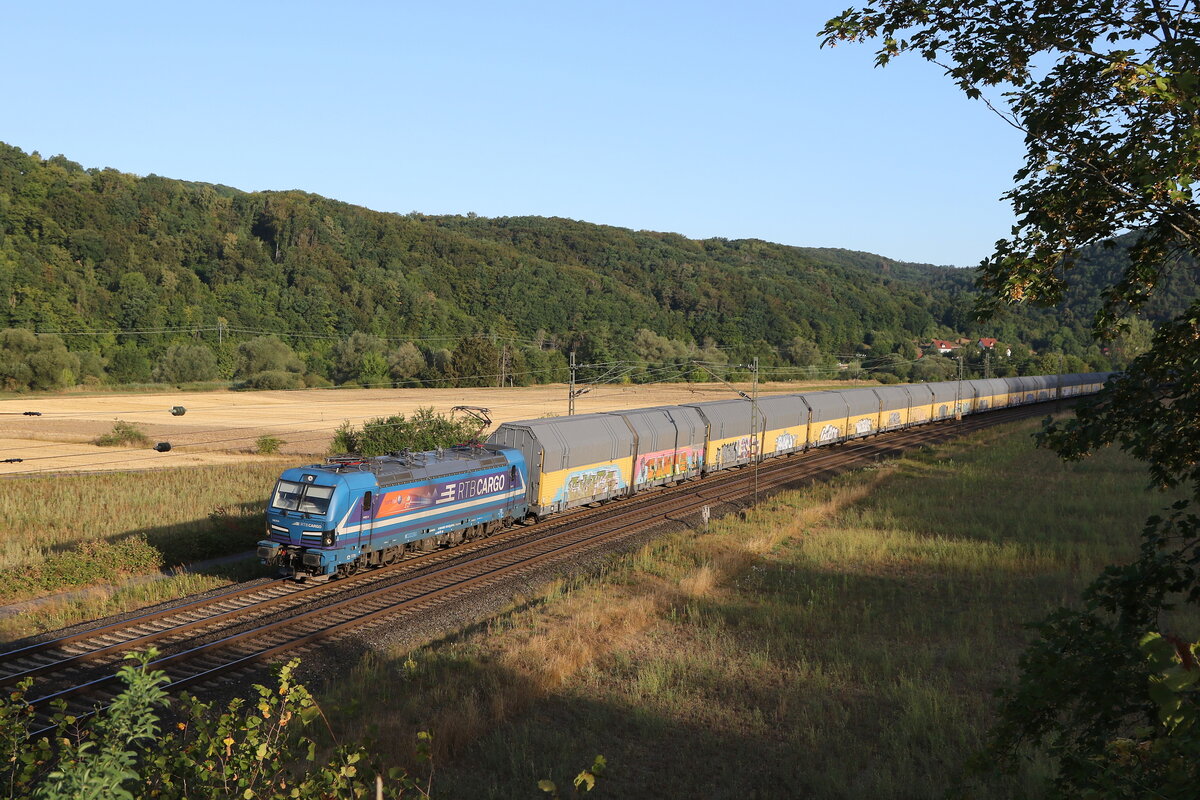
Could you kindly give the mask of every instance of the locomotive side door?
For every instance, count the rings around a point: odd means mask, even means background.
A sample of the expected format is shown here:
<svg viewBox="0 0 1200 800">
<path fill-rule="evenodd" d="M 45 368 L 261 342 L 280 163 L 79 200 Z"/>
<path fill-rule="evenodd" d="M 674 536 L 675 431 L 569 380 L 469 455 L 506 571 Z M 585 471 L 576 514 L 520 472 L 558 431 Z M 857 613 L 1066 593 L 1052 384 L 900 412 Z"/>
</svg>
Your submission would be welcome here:
<svg viewBox="0 0 1200 800">
<path fill-rule="evenodd" d="M 371 542 L 373 532 L 374 512 L 373 508 L 374 494 L 370 490 L 364 493 L 362 500 L 362 519 L 360 548 L 360 552 L 368 552 L 372 549 Z"/>
</svg>

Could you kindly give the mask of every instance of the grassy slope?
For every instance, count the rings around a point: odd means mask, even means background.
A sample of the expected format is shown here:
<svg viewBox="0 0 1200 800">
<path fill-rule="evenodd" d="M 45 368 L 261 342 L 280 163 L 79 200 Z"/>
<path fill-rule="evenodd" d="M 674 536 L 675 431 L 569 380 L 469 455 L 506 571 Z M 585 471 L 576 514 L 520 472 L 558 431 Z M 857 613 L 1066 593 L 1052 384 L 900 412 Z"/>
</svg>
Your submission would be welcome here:
<svg viewBox="0 0 1200 800">
<path fill-rule="evenodd" d="M 94 475 L 57 476 L 5 482 L 0 503 L 0 602 L 8 603 L 66 589 L 115 584 L 133 576 L 155 573 L 163 568 L 252 549 L 261 534 L 266 496 L 287 461 L 254 464 Z M 222 568 L 207 576 L 189 576 L 113 591 L 106 588 L 88 596 L 0 622 L 0 640 L 55 627 L 201 591 L 245 575 L 245 570 Z"/>
<path fill-rule="evenodd" d="M 719 521 L 708 535 L 670 537 L 616 562 L 601 579 L 555 585 L 484 627 L 414 653 L 373 658 L 358 668 L 338 696 L 372 698 L 369 711 L 347 718 L 348 727 L 376 730 L 387 760 L 404 760 L 416 729 L 432 730 L 439 762 L 435 786 L 448 797 L 537 796 L 536 780 L 551 776 L 563 786 L 599 752 L 610 760 L 599 794 L 616 797 L 934 796 L 957 785 L 965 759 L 980 745 L 990 718 L 993 690 L 1011 675 L 1025 635 L 1021 624 L 1073 599 L 1103 565 L 1131 555 L 1143 518 L 1169 499 L 1144 493 L 1140 467 L 1117 452 L 1071 466 L 1030 447 L 1028 422 L 844 478 L 836 483 L 778 497 L 743 521 Z M 1037 764 L 1011 781 L 979 787 L 978 797 L 1022 795 L 1040 776 Z"/>
</svg>

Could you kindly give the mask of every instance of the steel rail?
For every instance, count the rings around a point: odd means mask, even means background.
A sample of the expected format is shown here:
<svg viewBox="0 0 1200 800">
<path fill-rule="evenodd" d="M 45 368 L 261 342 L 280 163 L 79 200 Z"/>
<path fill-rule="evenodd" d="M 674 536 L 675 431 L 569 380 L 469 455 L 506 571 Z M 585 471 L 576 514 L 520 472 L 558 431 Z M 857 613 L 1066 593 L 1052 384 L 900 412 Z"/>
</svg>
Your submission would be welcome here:
<svg viewBox="0 0 1200 800">
<path fill-rule="evenodd" d="M 266 584 L 239 588 L 212 597 L 200 599 L 33 644 L 0 654 L 0 666 L 40 653 L 78 643 L 118 635 L 146 625 L 193 613 L 202 609 L 220 606 L 237 599 L 256 594 L 269 595 L 261 601 L 195 618 L 146 633 L 141 633 L 60 659 L 15 670 L 0 676 L 0 686 L 14 684 L 26 678 L 43 675 L 166 638 L 248 616 L 286 602 L 301 602 L 310 596 L 342 591 L 362 583 L 376 582 L 398 572 L 425 568 L 430 560 L 435 563 L 455 559 L 463 554 L 496 547 L 505 540 L 533 535 L 543 536 L 565 525 L 572 526 L 593 517 L 613 513 L 609 507 L 579 509 L 569 515 L 522 528 L 514 528 L 446 550 L 412 553 L 399 562 L 330 583 L 322 583 L 277 594 L 270 593 L 289 584 L 289 579 L 279 579 Z M 694 491 L 702 486 L 737 479 L 737 471 L 722 471 L 688 482 L 641 493 L 621 507 L 628 510 L 635 504 L 642 506 L 678 492 Z M 831 460 L 843 458 L 849 448 L 869 448 L 872 444 L 864 439 L 843 443 L 841 449 L 827 448 L 809 460 Z M 782 459 L 770 459 L 759 466 L 760 471 L 772 472 L 794 465 Z M 908 428 L 881 434 L 890 435 L 913 431 Z M 812 451 L 801 451 L 788 456 L 806 454 Z"/>
<path fill-rule="evenodd" d="M 445 554 L 450 563 L 430 571 L 420 570 L 389 585 L 157 659 L 149 664 L 156 668 L 199 660 L 246 641 L 265 638 L 283 629 L 301 627 L 297 634 L 250 653 L 232 653 L 233 658 L 172 681 L 166 687 L 172 691 L 322 640 L 348 629 L 369 625 L 373 620 L 405 613 L 406 609 L 436 601 L 447 594 L 468 592 L 472 587 L 502 580 L 511 573 L 531 569 L 557 556 L 584 549 L 599 542 L 614 541 L 649 530 L 673 514 L 694 512 L 708 502 L 730 503 L 748 497 L 753 474 L 742 467 L 640 496 L 635 501 L 604 512 L 577 514 L 550 524 L 548 531 L 542 522 L 531 529 L 510 531 L 503 541 L 476 540 L 483 545 L 467 553 L 454 549 L 425 555 Z M 913 445 L 952 439 L 960 435 L 1039 414 L 1041 403 L 1011 407 L 984 415 L 905 428 L 826 448 L 817 457 L 804 450 L 790 455 L 803 458 L 781 458 L 769 460 L 767 491 L 809 481 L 905 450 Z M 305 624 L 359 606 L 418 589 L 440 577 L 459 574 L 486 562 L 499 564 L 477 575 L 468 575 L 409 597 L 384 602 L 384 606 L 306 631 Z M 30 701 L 33 706 L 98 690 L 115 683 L 116 675 L 109 674 Z M 98 708 L 75 715 L 78 720 L 92 715 Z M 35 737 L 55 728 L 51 726 L 30 734 Z"/>
</svg>

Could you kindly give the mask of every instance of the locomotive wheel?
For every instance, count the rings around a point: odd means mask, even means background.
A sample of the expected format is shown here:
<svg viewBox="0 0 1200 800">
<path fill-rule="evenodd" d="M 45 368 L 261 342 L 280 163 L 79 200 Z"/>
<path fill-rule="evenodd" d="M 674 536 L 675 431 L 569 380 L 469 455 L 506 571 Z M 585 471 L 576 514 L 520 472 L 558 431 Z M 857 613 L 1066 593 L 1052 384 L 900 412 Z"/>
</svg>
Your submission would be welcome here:
<svg viewBox="0 0 1200 800">
<path fill-rule="evenodd" d="M 359 562 L 357 559 L 339 566 L 338 571 L 341 577 L 350 577 L 356 574 L 359 570 Z"/>
<path fill-rule="evenodd" d="M 381 555 L 381 566 L 390 566 L 396 563 L 399 559 L 399 553 L 398 548 L 393 547 L 385 549 Z"/>
</svg>

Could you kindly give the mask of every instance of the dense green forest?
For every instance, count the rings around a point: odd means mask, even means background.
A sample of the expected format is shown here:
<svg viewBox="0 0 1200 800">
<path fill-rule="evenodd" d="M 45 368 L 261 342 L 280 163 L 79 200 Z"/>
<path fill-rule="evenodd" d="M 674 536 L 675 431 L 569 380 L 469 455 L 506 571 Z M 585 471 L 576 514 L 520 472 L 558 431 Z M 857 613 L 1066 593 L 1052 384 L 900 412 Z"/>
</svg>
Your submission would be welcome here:
<svg viewBox="0 0 1200 800">
<path fill-rule="evenodd" d="M 83 167 L 61 156 L 46 159 L 0 143 L 0 330 L 0 388 L 13 390 L 83 385 L 230 380 L 247 387 L 280 388 L 355 383 L 367 385 L 489 385 L 564 380 L 569 351 L 577 354 L 583 380 L 657 380 L 708 375 L 697 360 L 722 373 L 757 356 L 770 377 L 848 375 L 847 362 L 898 378 L 941 378 L 955 368 L 947 358 L 918 357 L 917 343 L 937 338 L 994 336 L 1014 351 L 1011 358 L 994 357 L 989 365 L 996 373 L 1057 369 L 1060 361 L 1071 369 L 1108 369 L 1140 345 L 1141 332 L 1105 353 L 1086 332 L 1097 296 L 1073 295 L 1068 316 L 1026 309 L 980 325 L 971 319 L 972 271 L 916 265 L 853 251 L 791 247 L 755 240 L 691 240 L 675 234 L 635 231 L 557 218 L 401 215 L 380 213 L 298 191 L 246 193 L 233 188 Z M 1102 276 L 1119 267 L 1119 246 L 1087 267 Z M 978 372 L 979 348 L 967 348 L 969 367 Z M 1174 306 L 1149 309 L 1165 316 Z"/>
</svg>

